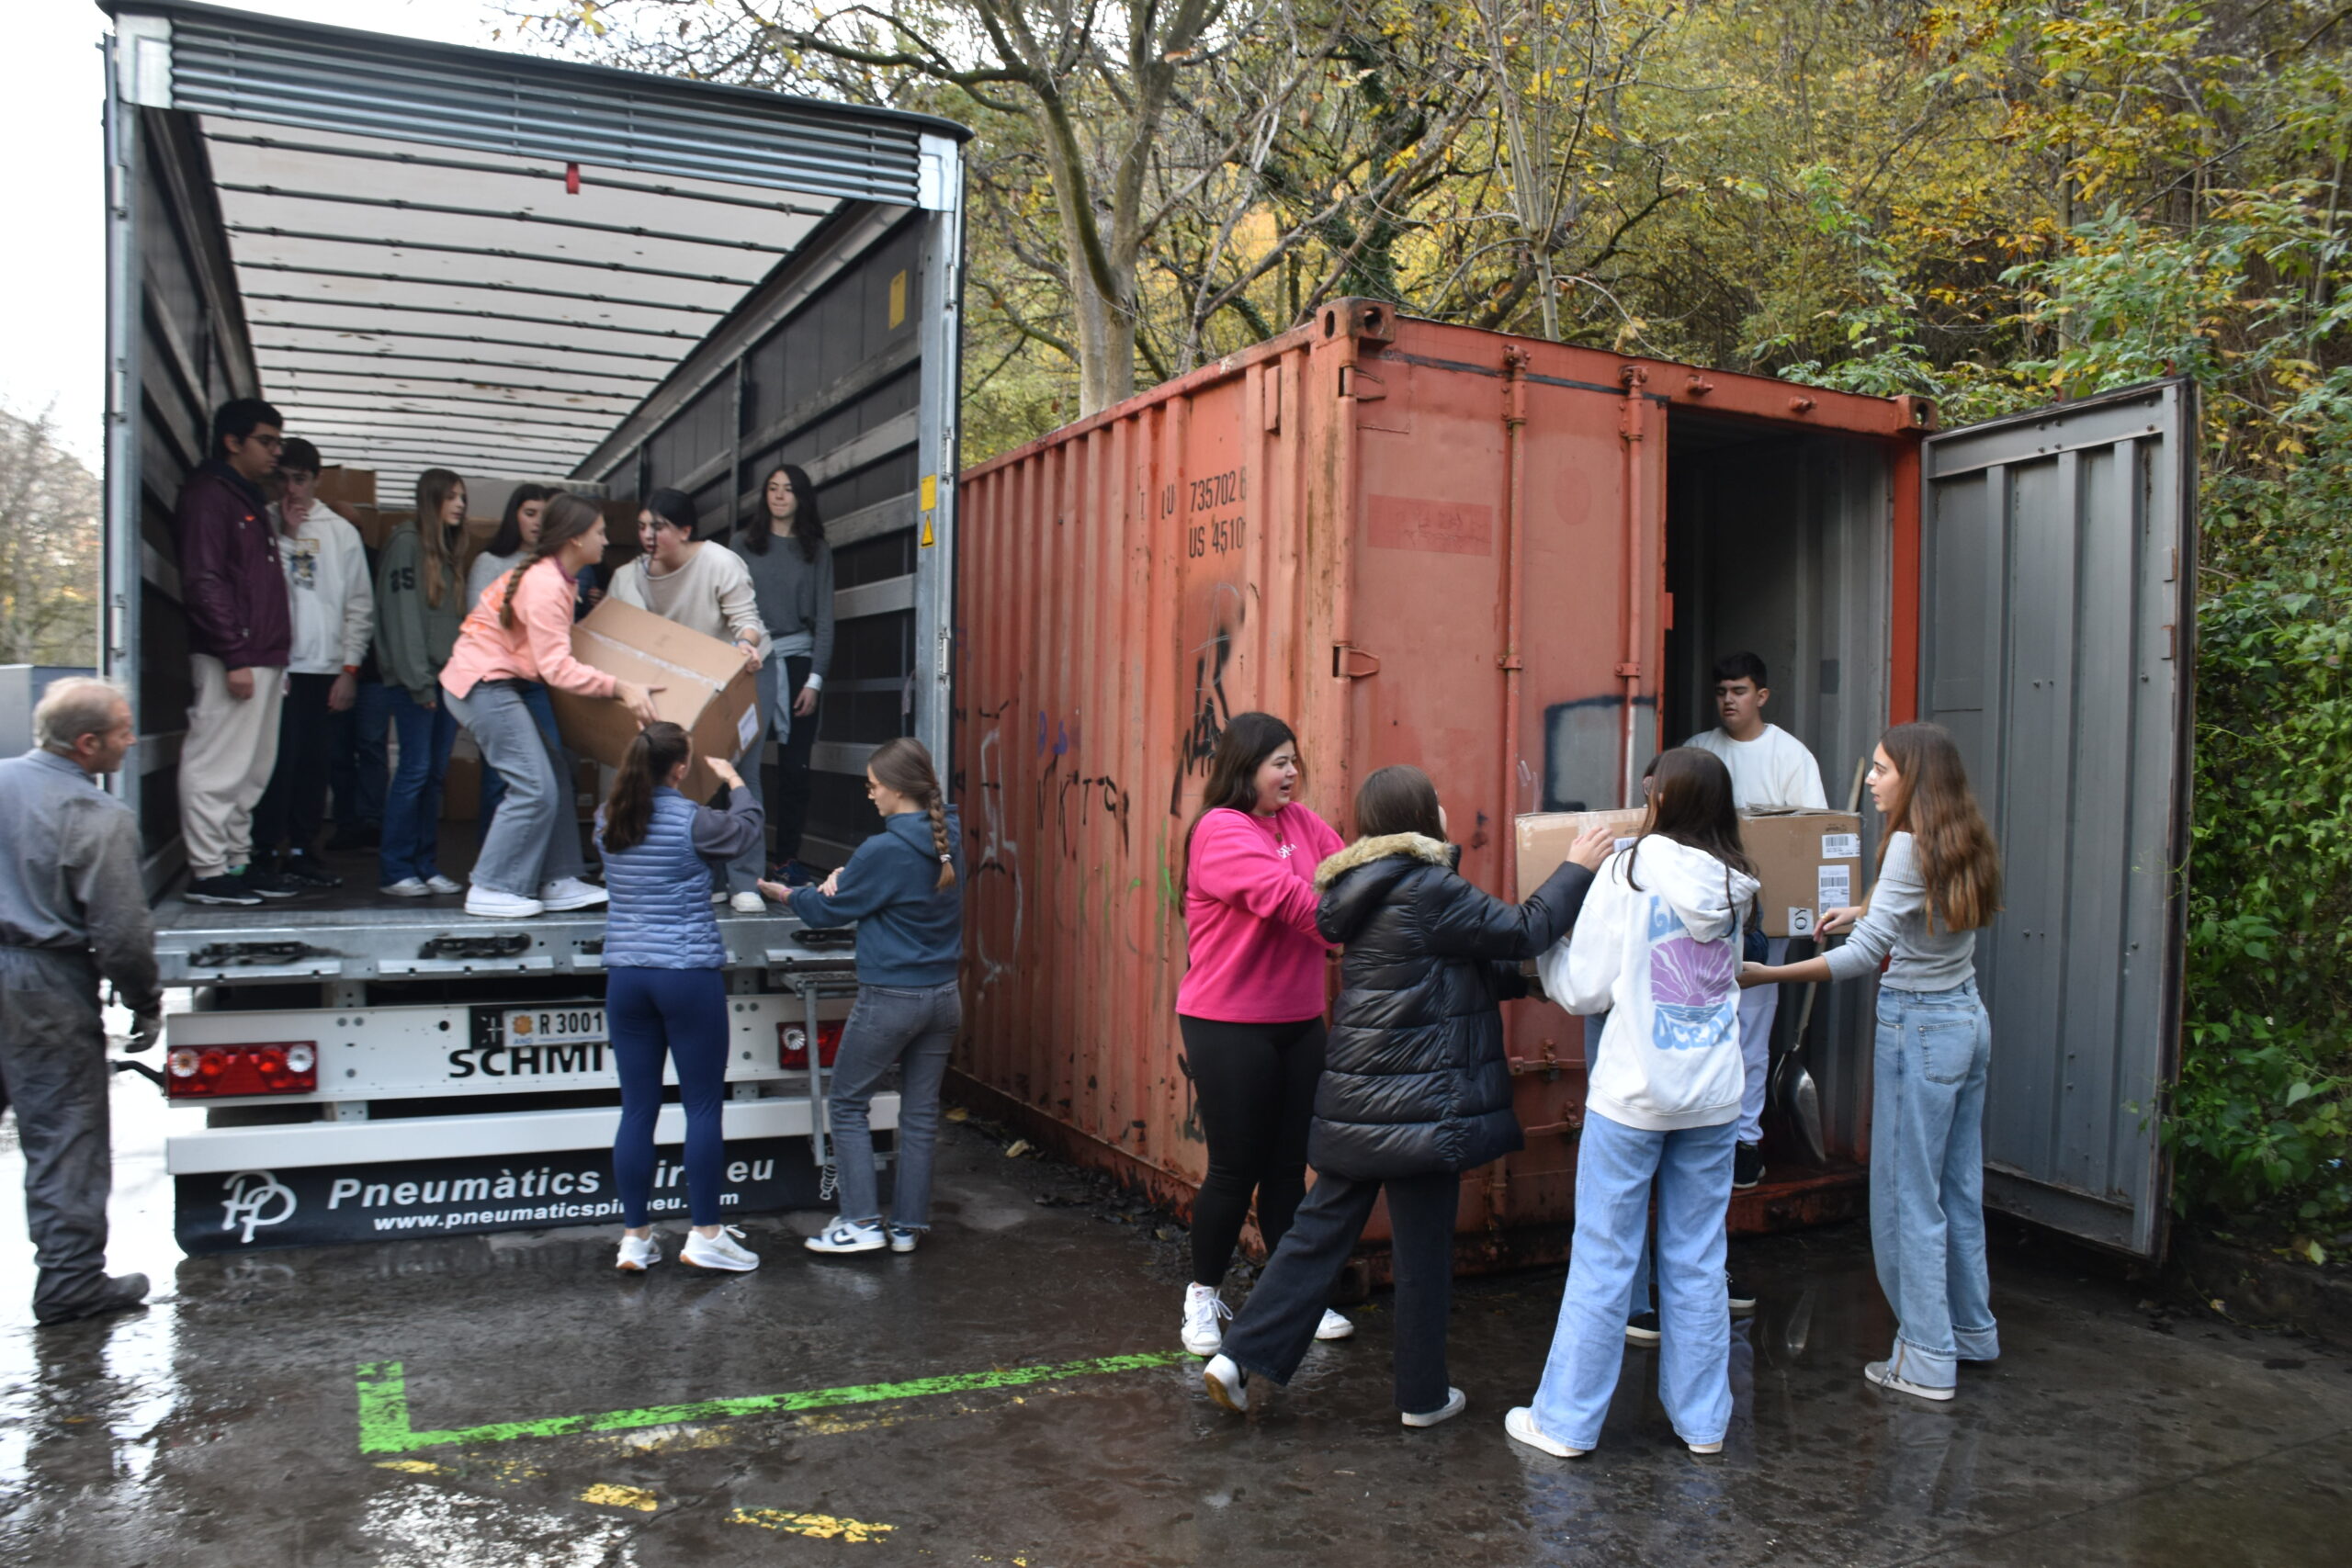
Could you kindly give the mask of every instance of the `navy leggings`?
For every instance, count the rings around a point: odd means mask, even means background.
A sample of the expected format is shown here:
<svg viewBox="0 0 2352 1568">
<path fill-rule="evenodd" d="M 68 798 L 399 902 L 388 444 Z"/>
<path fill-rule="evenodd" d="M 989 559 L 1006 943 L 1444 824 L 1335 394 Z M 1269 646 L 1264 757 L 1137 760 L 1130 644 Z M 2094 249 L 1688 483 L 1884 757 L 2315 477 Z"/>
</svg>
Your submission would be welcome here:
<svg viewBox="0 0 2352 1568">
<path fill-rule="evenodd" d="M 609 970 L 606 1003 L 610 1043 L 620 1081 L 623 1109 L 613 1154 L 615 1178 L 627 1227 L 646 1226 L 655 1166 L 655 1129 L 662 1103 L 664 1055 L 675 1063 L 685 1119 L 684 1165 L 692 1225 L 713 1226 L 723 1223 L 721 1201 L 724 1166 L 722 1117 L 729 1030 L 724 976 L 716 969 L 675 969 L 622 966 Z"/>
</svg>

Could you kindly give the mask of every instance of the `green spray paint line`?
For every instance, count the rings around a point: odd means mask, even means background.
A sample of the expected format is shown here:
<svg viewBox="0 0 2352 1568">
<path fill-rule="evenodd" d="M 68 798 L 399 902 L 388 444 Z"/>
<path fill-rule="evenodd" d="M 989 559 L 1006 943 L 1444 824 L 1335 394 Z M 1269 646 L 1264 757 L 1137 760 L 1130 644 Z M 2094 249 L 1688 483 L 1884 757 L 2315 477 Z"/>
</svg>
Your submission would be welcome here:
<svg viewBox="0 0 2352 1568">
<path fill-rule="evenodd" d="M 451 1445 L 469 1445 L 612 1431 L 1020 1386 L 1069 1378 L 1149 1370 L 1186 1359 L 1182 1352 L 1152 1352 L 881 1383 L 772 1394 L 729 1397 L 629 1410 L 491 1424 L 464 1428 L 419 1431 L 411 1428 L 402 1362 L 360 1363 L 356 1378 L 360 1452 L 396 1453 Z"/>
</svg>

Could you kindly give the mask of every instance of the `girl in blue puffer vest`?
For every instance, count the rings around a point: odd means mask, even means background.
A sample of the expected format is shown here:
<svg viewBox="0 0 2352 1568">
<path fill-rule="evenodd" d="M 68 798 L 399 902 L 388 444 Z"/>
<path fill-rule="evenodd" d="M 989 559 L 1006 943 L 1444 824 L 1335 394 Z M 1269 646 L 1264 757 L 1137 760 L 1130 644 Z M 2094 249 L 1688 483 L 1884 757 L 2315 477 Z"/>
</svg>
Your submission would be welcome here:
<svg viewBox="0 0 2352 1568">
<path fill-rule="evenodd" d="M 622 1113 L 614 1151 L 614 1170 L 626 1226 L 616 1267 L 636 1273 L 661 1260 L 648 1212 L 655 1164 L 655 1125 L 662 1104 L 664 1058 L 675 1062 L 685 1121 L 684 1163 L 692 1227 L 679 1256 L 688 1267 L 746 1272 L 759 1263 L 722 1218 L 724 1077 L 729 1032 L 724 969 L 727 954 L 710 903 L 715 875 L 764 833 L 762 810 L 729 761 L 715 757 L 705 760 L 730 792 L 724 812 L 698 805 L 680 792 L 694 761 L 688 734 L 676 724 L 655 721 L 632 739 L 610 797 L 597 814 L 596 840 L 603 855 L 609 900 L 605 950 L 610 1040 L 622 1090 Z"/>
</svg>

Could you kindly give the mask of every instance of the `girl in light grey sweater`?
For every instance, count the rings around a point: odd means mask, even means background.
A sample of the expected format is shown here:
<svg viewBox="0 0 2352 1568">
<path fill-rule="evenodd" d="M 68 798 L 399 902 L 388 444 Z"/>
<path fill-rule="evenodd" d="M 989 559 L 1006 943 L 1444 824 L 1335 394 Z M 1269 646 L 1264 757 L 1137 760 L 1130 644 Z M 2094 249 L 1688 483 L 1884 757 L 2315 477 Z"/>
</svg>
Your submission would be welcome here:
<svg viewBox="0 0 2352 1568">
<path fill-rule="evenodd" d="M 1991 1041 L 1989 1020 L 1977 991 L 1973 964 L 1976 933 L 1999 910 L 2002 881 L 1997 849 L 1971 791 L 1956 743 L 1942 727 L 1918 723 L 1896 726 L 1882 738 L 1868 779 L 1886 829 L 1878 878 L 1866 908 L 1830 910 L 1819 923 L 1824 934 L 1852 931 L 1845 945 L 1796 964 L 1746 964 L 1742 986 L 1860 978 L 1885 965 L 1877 1002 L 1870 1195 L 1874 1259 L 1883 1289 L 1899 1322 L 1889 1359 L 1866 1365 L 1864 1377 L 1880 1388 L 1934 1402 L 1954 1397 L 1960 1361 L 1990 1361 L 1998 1356 L 1997 1328 L 1990 1308 L 1983 1213 L 1983 1122 Z"/>
</svg>

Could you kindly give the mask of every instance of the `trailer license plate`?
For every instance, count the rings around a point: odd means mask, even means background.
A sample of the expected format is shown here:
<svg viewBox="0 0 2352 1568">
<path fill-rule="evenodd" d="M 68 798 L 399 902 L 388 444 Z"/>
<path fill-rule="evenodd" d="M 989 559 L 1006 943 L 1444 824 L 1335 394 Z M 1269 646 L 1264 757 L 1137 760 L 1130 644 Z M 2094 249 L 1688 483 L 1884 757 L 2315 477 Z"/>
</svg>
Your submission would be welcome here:
<svg viewBox="0 0 2352 1568">
<path fill-rule="evenodd" d="M 601 1006 L 525 1010 L 502 1010 L 505 1044 L 510 1047 L 533 1043 L 568 1043 L 579 1042 L 602 1042 L 608 1039 L 605 1010 Z"/>
</svg>

